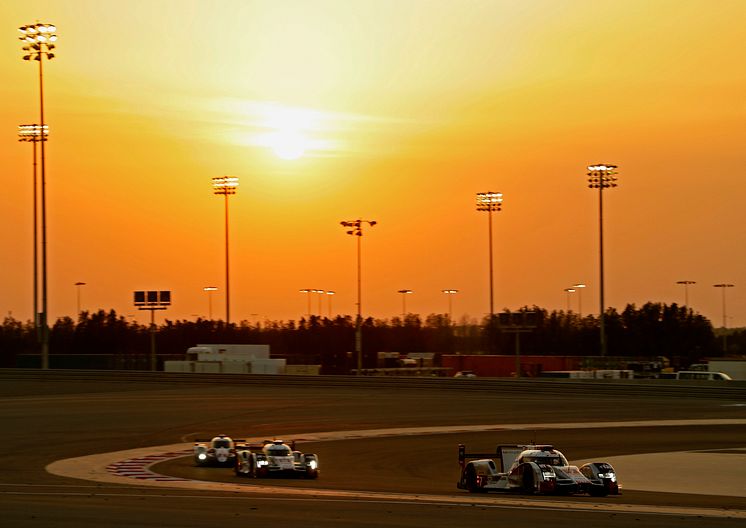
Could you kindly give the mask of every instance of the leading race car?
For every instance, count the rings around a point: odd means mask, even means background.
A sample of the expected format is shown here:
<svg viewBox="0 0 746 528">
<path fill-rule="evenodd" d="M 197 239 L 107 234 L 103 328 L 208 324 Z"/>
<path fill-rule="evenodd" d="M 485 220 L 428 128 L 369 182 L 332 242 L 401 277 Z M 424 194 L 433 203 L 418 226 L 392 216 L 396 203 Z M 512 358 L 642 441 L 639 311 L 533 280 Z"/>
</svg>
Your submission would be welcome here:
<svg viewBox="0 0 746 528">
<path fill-rule="evenodd" d="M 220 465 L 233 466 L 235 463 L 237 442 L 243 442 L 243 440 L 233 440 L 231 437 L 221 434 L 209 440 L 195 440 L 193 451 L 195 464 L 199 466 Z"/>
<path fill-rule="evenodd" d="M 566 494 L 585 493 L 597 497 L 620 494 L 620 489 L 613 467 L 606 462 L 593 462 L 579 467 L 570 465 L 563 454 L 550 445 L 530 445 L 498 446 L 495 453 L 467 453 L 464 445 L 459 445 L 459 464 L 461 468 L 461 476 L 456 487 L 472 492 L 503 491 L 520 492 L 530 494 Z M 496 461 L 500 464 L 499 470 Z"/>
<path fill-rule="evenodd" d="M 251 446 L 247 445 L 237 449 L 236 456 L 235 472 L 237 476 L 257 478 L 273 476 L 295 476 L 313 479 L 318 478 L 319 470 L 318 457 L 314 454 L 303 453 L 295 449 L 295 443 L 286 444 L 281 440 L 265 440 L 261 446 Z"/>
</svg>

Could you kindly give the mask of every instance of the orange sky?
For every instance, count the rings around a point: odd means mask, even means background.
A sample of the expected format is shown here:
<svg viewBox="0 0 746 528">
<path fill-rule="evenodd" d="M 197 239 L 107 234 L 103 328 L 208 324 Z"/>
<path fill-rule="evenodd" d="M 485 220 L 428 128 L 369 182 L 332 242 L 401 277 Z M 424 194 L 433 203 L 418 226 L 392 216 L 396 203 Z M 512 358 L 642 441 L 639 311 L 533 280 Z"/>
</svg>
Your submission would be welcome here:
<svg viewBox="0 0 746 528">
<path fill-rule="evenodd" d="M 302 288 L 334 289 L 333 312 L 355 313 L 355 243 L 338 222 L 360 217 L 380 222 L 363 237 L 363 312 L 386 318 L 402 312 L 400 289 L 415 290 L 407 299 L 407 311 L 425 314 L 448 311 L 444 287 L 461 290 L 453 300 L 454 316 L 482 317 L 488 310 L 487 214 L 475 211 L 475 192 L 503 191 L 505 208 L 494 217 L 495 309 L 536 304 L 553 310 L 566 308 L 565 287 L 583 281 L 582 312 L 598 311 L 598 198 L 585 184 L 587 163 L 617 163 L 621 186 L 605 194 L 606 298 L 610 307 L 649 301 L 683 302 L 684 292 L 677 280 L 698 281 L 688 289 L 691 306 L 722 326 L 721 292 L 712 283 L 735 283 L 727 293 L 728 326 L 746 326 L 746 181 L 746 92 L 745 1 L 423 1 L 347 0 L 327 1 L 5 0 L 0 6 L 5 35 L 0 41 L 0 158 L 2 162 L 0 205 L 0 313 L 28 320 L 32 311 L 31 145 L 16 142 L 17 124 L 39 121 L 37 65 L 23 61 L 16 27 L 37 21 L 55 23 L 59 36 L 56 58 L 45 65 L 45 104 L 52 137 L 47 145 L 49 310 L 51 318 L 76 312 L 76 281 L 88 283 L 81 289 L 83 309 L 109 308 L 147 320 L 131 306 L 133 289 L 171 289 L 175 302 L 165 315 L 174 319 L 208 315 L 204 286 L 217 285 L 212 315 L 224 317 L 224 262 L 223 199 L 212 195 L 211 177 L 229 175 L 240 177 L 239 193 L 230 199 L 232 320 L 295 319 L 308 310 Z"/>
</svg>

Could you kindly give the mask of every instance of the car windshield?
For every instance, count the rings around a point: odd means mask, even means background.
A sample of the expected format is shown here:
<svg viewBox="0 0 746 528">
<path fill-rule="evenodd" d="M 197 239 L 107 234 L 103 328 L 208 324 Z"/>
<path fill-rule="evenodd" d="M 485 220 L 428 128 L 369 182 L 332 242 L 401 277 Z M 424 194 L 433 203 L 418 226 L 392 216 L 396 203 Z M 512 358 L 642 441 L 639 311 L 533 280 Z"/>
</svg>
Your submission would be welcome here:
<svg viewBox="0 0 746 528">
<path fill-rule="evenodd" d="M 556 455 L 534 456 L 523 456 L 523 462 L 534 462 L 540 464 L 555 466 L 563 466 L 567 465 L 567 461 L 562 456 Z"/>
<path fill-rule="evenodd" d="M 288 456 L 292 453 L 288 446 L 272 446 L 268 448 L 268 454 L 272 456 Z"/>
<path fill-rule="evenodd" d="M 216 448 L 230 448 L 230 441 L 226 439 L 221 439 L 217 440 L 213 440 L 213 447 Z"/>
</svg>

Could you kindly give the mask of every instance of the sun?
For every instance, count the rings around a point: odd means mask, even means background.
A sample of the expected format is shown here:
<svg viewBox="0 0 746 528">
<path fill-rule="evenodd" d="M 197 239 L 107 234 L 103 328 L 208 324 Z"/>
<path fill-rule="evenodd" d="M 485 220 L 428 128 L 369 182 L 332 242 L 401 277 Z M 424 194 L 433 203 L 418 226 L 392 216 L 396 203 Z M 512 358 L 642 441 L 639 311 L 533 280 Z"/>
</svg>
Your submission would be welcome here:
<svg viewBox="0 0 746 528">
<path fill-rule="evenodd" d="M 318 126 L 318 113 L 308 109 L 294 108 L 270 103 L 262 108 L 263 119 L 262 126 L 270 131 L 262 135 L 262 144 L 267 147 L 279 158 L 285 160 L 297 160 L 305 155 L 314 145 L 307 134 Z"/>
<path fill-rule="evenodd" d="M 284 160 L 295 160 L 301 157 L 306 153 L 308 146 L 308 139 L 301 132 L 293 130 L 280 130 L 276 132 L 268 135 L 268 145 L 276 156 Z"/>
<path fill-rule="evenodd" d="M 272 102 L 245 102 L 236 113 L 246 115 L 247 125 L 253 129 L 240 143 L 263 148 L 278 159 L 291 161 L 306 157 L 330 156 L 332 152 L 339 149 L 339 142 L 324 136 L 329 134 L 333 127 L 331 123 L 333 114 L 312 109 L 287 106 Z"/>
</svg>

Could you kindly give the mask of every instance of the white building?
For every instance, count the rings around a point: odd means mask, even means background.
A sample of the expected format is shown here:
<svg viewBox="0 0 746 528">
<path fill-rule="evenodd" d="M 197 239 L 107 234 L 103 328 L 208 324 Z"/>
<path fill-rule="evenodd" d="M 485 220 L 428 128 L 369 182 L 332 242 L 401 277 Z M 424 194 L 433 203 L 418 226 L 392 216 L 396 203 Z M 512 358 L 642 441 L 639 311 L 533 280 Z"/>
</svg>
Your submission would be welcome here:
<svg viewBox="0 0 746 528">
<path fill-rule="evenodd" d="M 286 359 L 270 359 L 270 345 L 222 344 L 198 344 L 197 346 L 188 348 L 186 361 L 164 361 L 164 370 L 168 372 L 223 373 L 248 374 L 285 374 Z"/>
</svg>

